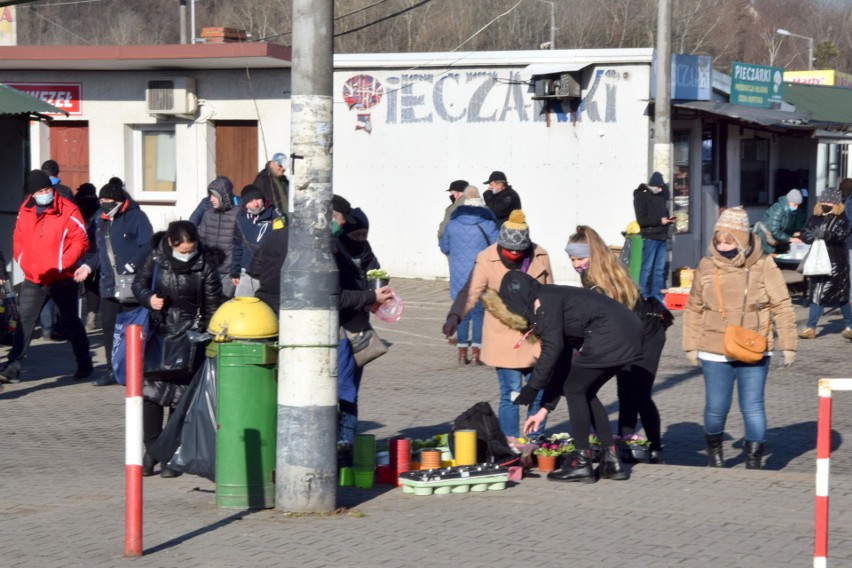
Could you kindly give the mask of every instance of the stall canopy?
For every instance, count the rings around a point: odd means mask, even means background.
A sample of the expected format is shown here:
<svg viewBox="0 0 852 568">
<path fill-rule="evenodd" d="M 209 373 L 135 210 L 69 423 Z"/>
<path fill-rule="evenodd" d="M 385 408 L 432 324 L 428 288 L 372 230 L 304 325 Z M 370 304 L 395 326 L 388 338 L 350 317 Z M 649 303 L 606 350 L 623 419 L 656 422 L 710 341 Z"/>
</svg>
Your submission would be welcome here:
<svg viewBox="0 0 852 568">
<path fill-rule="evenodd" d="M 66 112 L 52 105 L 6 85 L 0 84 L 0 116 L 11 115 L 34 115 L 41 118 L 43 114 L 67 114 Z"/>
<path fill-rule="evenodd" d="M 693 101 L 675 104 L 676 108 L 692 110 L 731 119 L 737 122 L 765 127 L 776 127 L 791 130 L 799 130 L 805 132 L 812 132 L 816 127 L 810 124 L 810 116 L 802 112 L 793 112 L 775 109 L 769 109 L 736 105 L 715 101 Z"/>
<path fill-rule="evenodd" d="M 784 101 L 795 105 L 797 112 L 809 113 L 811 124 L 816 123 L 821 128 L 828 130 L 836 130 L 847 131 L 852 130 L 852 89 L 841 87 L 784 83 Z"/>
</svg>

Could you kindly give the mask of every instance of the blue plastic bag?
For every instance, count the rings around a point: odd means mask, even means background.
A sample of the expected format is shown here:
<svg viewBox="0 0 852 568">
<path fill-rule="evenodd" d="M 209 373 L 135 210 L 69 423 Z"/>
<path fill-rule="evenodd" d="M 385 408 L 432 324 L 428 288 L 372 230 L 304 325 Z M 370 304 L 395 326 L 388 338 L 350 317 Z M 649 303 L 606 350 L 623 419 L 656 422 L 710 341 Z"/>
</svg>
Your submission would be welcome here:
<svg viewBox="0 0 852 568">
<path fill-rule="evenodd" d="M 149 333 L 149 309 L 142 306 L 135 308 L 135 309 L 117 314 L 115 323 L 112 356 L 112 368 L 117 384 L 126 385 L 126 331 L 128 326 L 136 324 L 142 326 L 143 351 L 144 353 L 144 342 Z"/>
</svg>

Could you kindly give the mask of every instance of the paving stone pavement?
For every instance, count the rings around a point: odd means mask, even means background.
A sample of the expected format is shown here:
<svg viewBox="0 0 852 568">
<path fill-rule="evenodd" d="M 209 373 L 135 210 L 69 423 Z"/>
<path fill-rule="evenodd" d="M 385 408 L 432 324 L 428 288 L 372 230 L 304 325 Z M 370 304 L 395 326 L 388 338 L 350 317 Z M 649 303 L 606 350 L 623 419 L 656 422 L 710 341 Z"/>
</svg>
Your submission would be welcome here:
<svg viewBox="0 0 852 568">
<path fill-rule="evenodd" d="M 628 482 L 601 481 L 592 485 L 559 484 L 532 477 L 498 492 L 423 497 L 408 495 L 388 486 L 338 490 L 341 512 L 333 515 L 290 515 L 274 510 L 252 512 L 216 509 L 213 483 L 189 474 L 176 479 L 144 479 L 144 557 L 124 559 L 124 391 L 118 387 L 99 388 L 69 378 L 74 368 L 69 344 L 38 340 L 30 351 L 22 384 L 8 385 L 0 395 L 0 567 L 142 567 L 437 566 L 493 567 L 545 562 L 565 566 L 704 567 L 803 566 L 812 564 L 817 378 L 852 377 L 852 343 L 839 337 L 842 324 L 836 311 L 824 317 L 819 338 L 801 342 L 797 362 L 789 369 L 773 363 L 766 391 L 770 453 L 763 471 L 746 471 L 740 453 L 743 425 L 735 405 L 729 418 L 725 448 L 729 469 L 707 469 L 702 436 L 703 383 L 699 372 L 687 364 L 680 351 L 681 317 L 670 331 L 654 394 L 662 416 L 668 465 L 636 465 Z M 496 407 L 498 390 L 493 368 L 456 365 L 456 353 L 439 331 L 450 302 L 446 282 L 400 279 L 393 282 L 406 303 L 404 319 L 394 324 L 375 322 L 382 337 L 394 344 L 389 354 L 368 366 L 361 391 L 361 430 L 384 438 L 400 434 L 420 438 L 449 431 L 450 421 L 474 403 L 485 399 Z M 852 427 L 852 394 L 839 392 L 834 399 L 829 566 L 852 566 L 852 451 L 844 442 Z M 550 421 L 548 431 L 568 431 L 567 410 L 563 402 Z M 617 415 L 614 381 L 601 392 L 613 421 Z M 91 335 L 97 364 L 105 361 L 96 333 Z M 799 322 L 805 320 L 805 308 L 797 306 Z"/>
</svg>

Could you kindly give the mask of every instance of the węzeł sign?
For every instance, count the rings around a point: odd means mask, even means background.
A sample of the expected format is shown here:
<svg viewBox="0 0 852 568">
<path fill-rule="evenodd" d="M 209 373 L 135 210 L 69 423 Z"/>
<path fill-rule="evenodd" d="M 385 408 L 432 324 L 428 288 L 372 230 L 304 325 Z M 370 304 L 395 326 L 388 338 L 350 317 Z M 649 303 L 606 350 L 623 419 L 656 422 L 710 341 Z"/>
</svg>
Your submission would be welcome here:
<svg viewBox="0 0 852 568">
<path fill-rule="evenodd" d="M 730 104 L 767 108 L 780 108 L 782 100 L 783 76 L 783 68 L 750 64 L 732 61 Z"/>
</svg>

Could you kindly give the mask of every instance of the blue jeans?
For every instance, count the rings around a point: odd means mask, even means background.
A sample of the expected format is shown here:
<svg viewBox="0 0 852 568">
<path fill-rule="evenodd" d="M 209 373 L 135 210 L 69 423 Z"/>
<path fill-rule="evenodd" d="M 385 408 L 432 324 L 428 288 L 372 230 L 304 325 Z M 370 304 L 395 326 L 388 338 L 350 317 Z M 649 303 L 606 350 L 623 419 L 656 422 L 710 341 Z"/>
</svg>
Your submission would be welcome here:
<svg viewBox="0 0 852 568">
<path fill-rule="evenodd" d="M 811 303 L 809 307 L 809 314 L 806 325 L 807 328 L 815 329 L 818 322 L 823 313 L 823 305 Z M 840 308 L 846 327 L 852 328 L 852 307 L 849 302 L 841 304 Z"/>
<path fill-rule="evenodd" d="M 462 319 L 457 329 L 457 333 L 458 347 L 467 347 L 471 345 L 475 347 L 480 347 L 482 342 L 482 329 L 484 313 L 482 302 L 478 302 Z M 471 340 L 469 344 L 468 340 L 469 323 L 470 324 Z"/>
<path fill-rule="evenodd" d="M 736 378 L 739 405 L 745 427 L 745 440 L 753 442 L 765 442 L 766 430 L 766 419 L 764 403 L 764 389 L 769 365 L 770 357 L 766 356 L 759 363 L 749 364 L 734 361 L 730 362 L 719 362 L 700 360 L 704 378 L 706 399 L 704 412 L 705 434 L 714 435 L 724 432 L 726 418 L 731 406 L 734 382 Z"/>
<path fill-rule="evenodd" d="M 357 431 L 358 417 L 358 393 L 363 373 L 363 368 L 356 365 L 349 340 L 341 337 L 338 347 L 338 441 L 352 442 Z"/>
<path fill-rule="evenodd" d="M 639 290 L 641 295 L 646 298 L 650 297 L 654 297 L 664 304 L 664 297 L 661 291 L 665 286 L 665 276 L 666 250 L 667 242 L 663 240 L 643 239 L 642 260 L 639 277 Z"/>
<path fill-rule="evenodd" d="M 520 408 L 512 403 L 512 393 L 519 393 L 523 385 L 528 382 L 531 376 L 532 369 L 517 369 L 497 368 L 497 375 L 500 386 L 500 399 L 498 417 L 501 429 L 506 436 L 520 437 Z M 534 414 L 540 409 L 542 396 L 544 391 L 542 388 L 531 406 L 527 416 Z M 529 434 L 532 438 L 544 433 L 546 419 L 540 424 L 540 429 Z"/>
</svg>

